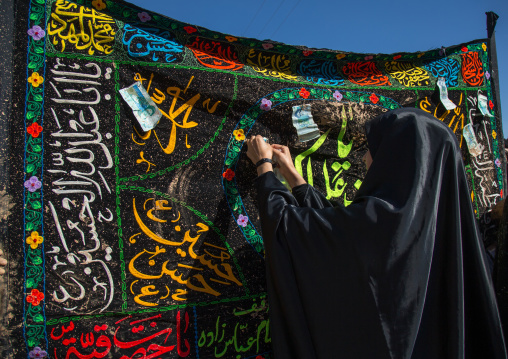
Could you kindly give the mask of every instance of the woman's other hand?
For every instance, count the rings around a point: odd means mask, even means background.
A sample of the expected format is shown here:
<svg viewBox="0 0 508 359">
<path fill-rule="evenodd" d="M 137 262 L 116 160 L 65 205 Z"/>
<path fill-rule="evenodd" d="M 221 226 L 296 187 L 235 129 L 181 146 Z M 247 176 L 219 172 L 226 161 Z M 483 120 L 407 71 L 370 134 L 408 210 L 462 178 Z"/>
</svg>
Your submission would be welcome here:
<svg viewBox="0 0 508 359">
<path fill-rule="evenodd" d="M 277 162 L 277 166 L 280 172 L 288 182 L 291 188 L 306 183 L 302 176 L 298 173 L 293 163 L 290 152 L 287 146 L 283 146 L 278 144 L 272 144 L 274 160 Z"/>
</svg>

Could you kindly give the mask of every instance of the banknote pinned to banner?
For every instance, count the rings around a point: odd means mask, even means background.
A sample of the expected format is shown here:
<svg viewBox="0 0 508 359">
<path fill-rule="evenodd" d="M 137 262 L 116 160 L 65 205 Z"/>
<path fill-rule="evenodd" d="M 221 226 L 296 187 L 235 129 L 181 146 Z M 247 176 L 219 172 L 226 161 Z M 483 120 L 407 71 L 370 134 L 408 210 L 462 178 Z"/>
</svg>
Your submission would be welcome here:
<svg viewBox="0 0 508 359">
<path fill-rule="evenodd" d="M 135 82 L 133 85 L 119 90 L 119 91 L 123 98 L 131 108 L 143 131 L 147 132 L 156 126 L 162 116 L 162 114 L 148 94 L 140 82 Z"/>
<path fill-rule="evenodd" d="M 479 144 L 476 138 L 473 128 L 471 124 L 467 124 L 464 128 L 463 131 L 463 135 L 466 141 L 469 152 L 473 157 L 476 157 L 480 155 L 483 151 L 483 146 Z"/>
<path fill-rule="evenodd" d="M 456 108 L 457 107 L 448 97 L 448 92 L 447 90 L 445 78 L 441 77 L 439 77 L 437 84 L 440 91 L 440 98 L 441 102 L 445 108 L 449 111 Z"/>
<path fill-rule="evenodd" d="M 311 111 L 311 104 L 306 104 L 301 106 L 293 106 L 293 113 L 292 115 L 293 125 L 297 131 L 298 138 L 300 142 L 305 142 L 319 137 L 319 131 L 318 127 L 315 123 Z"/>
<path fill-rule="evenodd" d="M 483 116 L 495 117 L 489 112 L 488 107 L 488 100 L 486 96 L 479 94 L 478 95 L 478 106 Z"/>
</svg>

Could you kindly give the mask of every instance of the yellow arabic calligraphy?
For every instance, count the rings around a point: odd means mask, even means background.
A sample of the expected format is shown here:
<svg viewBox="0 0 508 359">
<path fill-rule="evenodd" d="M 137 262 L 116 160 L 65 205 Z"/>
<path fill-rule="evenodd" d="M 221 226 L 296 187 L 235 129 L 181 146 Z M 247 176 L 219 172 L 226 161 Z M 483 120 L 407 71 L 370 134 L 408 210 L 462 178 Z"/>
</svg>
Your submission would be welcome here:
<svg viewBox="0 0 508 359">
<path fill-rule="evenodd" d="M 51 14 L 48 30 L 48 34 L 52 41 L 53 45 L 57 46 L 60 42 L 61 47 L 60 51 L 65 52 L 67 44 L 72 44 L 78 50 L 84 50 L 88 49 L 88 54 L 93 55 L 96 50 L 107 55 L 113 52 L 112 44 L 115 38 L 116 28 L 115 22 L 112 17 L 96 12 L 95 9 L 90 9 L 62 0 L 58 0 L 55 4 L 55 9 Z"/>
</svg>

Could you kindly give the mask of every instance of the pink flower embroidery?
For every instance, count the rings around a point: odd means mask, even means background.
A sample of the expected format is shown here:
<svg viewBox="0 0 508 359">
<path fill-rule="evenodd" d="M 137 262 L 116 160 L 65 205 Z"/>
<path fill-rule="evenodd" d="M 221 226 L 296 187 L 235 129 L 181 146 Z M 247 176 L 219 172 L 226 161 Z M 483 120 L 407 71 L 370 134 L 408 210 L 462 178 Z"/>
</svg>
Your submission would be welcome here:
<svg viewBox="0 0 508 359">
<path fill-rule="evenodd" d="M 35 192 L 37 189 L 41 188 L 42 184 L 38 179 L 36 176 L 32 176 L 30 179 L 24 182 L 24 186 L 31 192 Z"/>
<path fill-rule="evenodd" d="M 151 20 L 151 16 L 146 12 L 142 12 L 138 13 L 138 16 L 141 22 L 147 22 Z"/>
<path fill-rule="evenodd" d="M 272 101 L 269 100 L 265 98 L 264 97 L 261 101 L 260 108 L 261 109 L 265 111 L 269 111 L 270 110 L 272 105 Z"/>
<path fill-rule="evenodd" d="M 333 94 L 333 96 L 336 100 L 340 102 L 342 100 L 343 96 L 337 89 Z"/>
<path fill-rule="evenodd" d="M 27 31 L 28 35 L 32 37 L 33 39 L 37 41 L 41 39 L 45 36 L 45 32 L 40 26 L 36 25 L 35 24 L 32 28 Z"/>
<path fill-rule="evenodd" d="M 269 43 L 263 43 L 262 46 L 265 50 L 268 50 L 274 47 L 274 45 Z"/>
<path fill-rule="evenodd" d="M 237 223 L 239 226 L 246 227 L 248 223 L 248 217 L 244 215 L 240 214 L 237 220 Z"/>
<path fill-rule="evenodd" d="M 43 350 L 39 347 L 34 347 L 34 349 L 33 350 L 29 352 L 29 358 L 46 358 L 47 356 L 47 352 Z"/>
</svg>

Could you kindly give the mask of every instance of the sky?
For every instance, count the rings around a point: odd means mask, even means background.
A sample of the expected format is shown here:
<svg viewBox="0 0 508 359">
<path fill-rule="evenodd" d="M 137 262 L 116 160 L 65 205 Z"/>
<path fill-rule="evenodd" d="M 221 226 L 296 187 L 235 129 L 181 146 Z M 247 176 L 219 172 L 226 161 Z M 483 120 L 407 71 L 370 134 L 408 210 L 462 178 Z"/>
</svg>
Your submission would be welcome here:
<svg viewBox="0 0 508 359">
<path fill-rule="evenodd" d="M 409 0 L 382 1 L 378 0 L 349 1 L 333 0 L 260 0 L 256 1 L 234 0 L 185 0 L 181 1 L 167 0 L 127 0 L 132 3 L 150 11 L 159 13 L 177 20 L 234 36 L 248 37 L 263 40 L 268 39 L 292 45 L 301 45 L 313 48 L 324 48 L 349 52 L 375 53 L 417 52 L 455 45 L 474 40 L 487 38 L 486 19 L 486 11 L 494 11 L 499 17 L 495 31 L 498 58 L 501 106 L 504 138 L 508 138 L 508 0 L 429 0 L 420 2 Z"/>
</svg>

